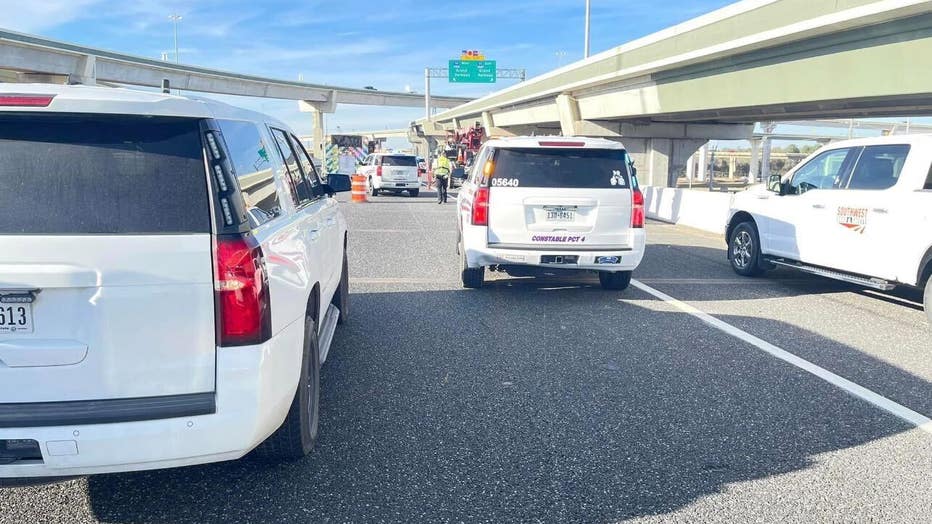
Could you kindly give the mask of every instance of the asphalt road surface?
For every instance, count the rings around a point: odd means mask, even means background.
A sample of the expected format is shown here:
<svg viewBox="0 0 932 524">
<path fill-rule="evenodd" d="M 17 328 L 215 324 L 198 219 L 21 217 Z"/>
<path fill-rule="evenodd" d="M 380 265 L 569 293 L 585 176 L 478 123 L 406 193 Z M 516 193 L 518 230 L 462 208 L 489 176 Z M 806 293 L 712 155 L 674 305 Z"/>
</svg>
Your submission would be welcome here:
<svg viewBox="0 0 932 524">
<path fill-rule="evenodd" d="M 429 193 L 417 198 L 385 196 L 365 205 L 344 205 L 351 227 L 352 320 L 340 329 L 322 375 L 321 436 L 311 457 L 285 465 L 266 465 L 254 459 L 174 470 L 101 476 L 52 485 L 0 490 L 0 522 L 612 522 L 621 520 L 691 522 L 929 522 L 932 518 L 932 427 L 916 427 L 932 413 L 932 336 L 915 292 L 876 293 L 788 271 L 775 271 L 765 279 L 741 279 L 728 268 L 721 238 L 685 228 L 651 222 L 647 256 L 635 276 L 642 286 L 622 292 L 604 292 L 593 275 L 577 274 L 516 279 L 494 274 L 483 290 L 461 290 L 455 253 L 454 203 L 438 206 Z M 850 393 L 859 386 L 874 394 L 870 402 Z"/>
</svg>

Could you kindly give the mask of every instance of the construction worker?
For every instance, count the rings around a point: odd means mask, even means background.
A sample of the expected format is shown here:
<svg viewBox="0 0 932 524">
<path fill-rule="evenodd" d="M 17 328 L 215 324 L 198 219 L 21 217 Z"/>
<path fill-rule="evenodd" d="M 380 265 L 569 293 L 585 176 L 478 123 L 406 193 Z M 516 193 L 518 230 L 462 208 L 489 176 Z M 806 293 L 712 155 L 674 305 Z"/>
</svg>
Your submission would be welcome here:
<svg viewBox="0 0 932 524">
<path fill-rule="evenodd" d="M 433 167 L 433 173 L 437 188 L 438 204 L 443 204 L 447 202 L 447 191 L 449 179 L 452 169 L 451 161 L 447 158 L 443 149 L 440 149 L 434 162 Z"/>
</svg>

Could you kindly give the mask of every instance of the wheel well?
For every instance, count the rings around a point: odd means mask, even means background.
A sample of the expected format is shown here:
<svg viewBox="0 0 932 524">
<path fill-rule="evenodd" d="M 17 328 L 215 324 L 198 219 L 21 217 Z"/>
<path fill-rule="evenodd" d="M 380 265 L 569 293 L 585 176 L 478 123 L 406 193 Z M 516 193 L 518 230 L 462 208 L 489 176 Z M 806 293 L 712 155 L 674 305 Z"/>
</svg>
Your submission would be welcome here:
<svg viewBox="0 0 932 524">
<path fill-rule="evenodd" d="M 725 238 L 727 244 L 730 240 L 734 229 L 738 225 L 744 222 L 751 222 L 757 228 L 756 222 L 751 214 L 743 211 L 738 211 L 732 218 L 728 225 Z"/>
<path fill-rule="evenodd" d="M 932 275 L 932 246 L 927 251 L 920 264 L 917 282 L 917 285 L 921 287 L 925 284 Z"/>
<path fill-rule="evenodd" d="M 320 321 L 319 311 L 320 313 L 320 288 L 319 284 L 315 284 L 311 291 L 308 301 L 306 312 L 306 316 L 310 316 L 314 321 L 315 325 L 319 325 Z"/>
</svg>

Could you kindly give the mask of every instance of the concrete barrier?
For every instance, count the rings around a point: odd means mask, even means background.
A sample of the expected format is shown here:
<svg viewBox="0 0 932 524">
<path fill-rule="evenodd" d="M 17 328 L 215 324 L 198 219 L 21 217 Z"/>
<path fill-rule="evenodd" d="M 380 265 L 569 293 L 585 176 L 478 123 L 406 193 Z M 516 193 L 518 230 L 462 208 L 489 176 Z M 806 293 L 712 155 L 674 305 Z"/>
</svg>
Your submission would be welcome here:
<svg viewBox="0 0 932 524">
<path fill-rule="evenodd" d="M 724 234 L 726 227 L 732 195 L 728 193 L 720 193 L 697 190 L 646 186 L 641 188 L 645 196 L 645 205 L 647 217 L 653 219 L 676 224 L 684 225 L 714 233 Z"/>
</svg>

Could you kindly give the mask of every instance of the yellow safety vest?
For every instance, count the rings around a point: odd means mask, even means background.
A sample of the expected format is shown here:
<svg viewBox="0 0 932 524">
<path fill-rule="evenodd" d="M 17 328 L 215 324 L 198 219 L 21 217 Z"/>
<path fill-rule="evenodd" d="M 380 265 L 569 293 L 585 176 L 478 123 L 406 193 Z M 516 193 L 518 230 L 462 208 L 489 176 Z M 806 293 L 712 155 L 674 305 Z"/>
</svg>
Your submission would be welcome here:
<svg viewBox="0 0 932 524">
<path fill-rule="evenodd" d="M 442 155 L 437 158 L 437 166 L 434 174 L 437 176 L 448 176 L 451 171 L 451 164 L 449 159 L 446 156 Z"/>
</svg>

